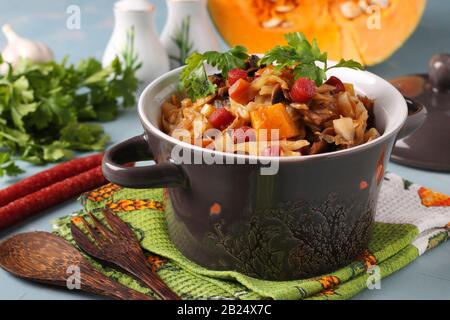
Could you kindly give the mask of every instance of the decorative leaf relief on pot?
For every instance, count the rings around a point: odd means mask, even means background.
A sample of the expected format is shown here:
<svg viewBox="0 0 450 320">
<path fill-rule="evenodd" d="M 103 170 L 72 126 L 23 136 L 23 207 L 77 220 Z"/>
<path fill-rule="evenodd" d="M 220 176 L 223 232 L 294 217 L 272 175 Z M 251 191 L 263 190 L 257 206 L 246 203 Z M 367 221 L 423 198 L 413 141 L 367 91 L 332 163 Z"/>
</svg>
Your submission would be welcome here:
<svg viewBox="0 0 450 320">
<path fill-rule="evenodd" d="M 225 251 L 229 258 L 222 262 L 223 266 L 241 271 L 250 276 L 265 279 L 289 279 L 310 277 L 335 270 L 350 262 L 364 250 L 367 245 L 373 220 L 375 207 L 373 202 L 350 201 L 341 202 L 336 194 L 331 194 L 326 201 L 317 206 L 302 201 L 282 203 L 276 207 L 258 211 L 245 224 L 241 224 L 240 228 L 231 232 L 226 232 L 227 228 L 222 221 L 215 225 L 215 232 L 207 235 L 220 247 Z"/>
<path fill-rule="evenodd" d="M 245 226 L 243 232 L 238 232 L 239 236 L 235 237 L 226 235 L 224 231 L 224 226 L 223 222 L 215 224 L 215 233 L 209 233 L 208 236 L 214 241 L 216 245 L 224 249 L 228 256 L 227 259 L 220 262 L 224 269 L 233 269 L 238 270 L 250 276 L 267 279 L 273 277 L 274 274 L 281 274 L 283 259 L 278 249 L 270 245 L 276 241 L 276 237 L 281 233 L 278 225 L 264 225 L 258 221 L 258 216 L 255 214 Z"/>
<path fill-rule="evenodd" d="M 299 241 L 289 254 L 288 261 L 292 269 L 299 268 L 298 276 L 311 276 L 315 274 L 321 274 L 333 271 L 352 261 L 367 245 L 371 227 L 373 222 L 374 210 L 372 205 L 367 206 L 351 204 L 341 204 L 336 195 L 332 193 L 324 203 L 317 207 L 311 206 L 296 218 L 292 215 L 278 216 L 289 228 L 292 237 Z"/>
</svg>

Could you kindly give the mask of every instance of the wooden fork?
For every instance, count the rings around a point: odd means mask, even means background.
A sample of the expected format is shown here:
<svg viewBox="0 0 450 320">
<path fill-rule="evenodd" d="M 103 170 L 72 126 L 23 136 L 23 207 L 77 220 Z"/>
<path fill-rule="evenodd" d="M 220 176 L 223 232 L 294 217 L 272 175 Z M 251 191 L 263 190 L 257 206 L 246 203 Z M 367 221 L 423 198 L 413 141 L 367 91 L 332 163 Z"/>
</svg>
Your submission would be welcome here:
<svg viewBox="0 0 450 320">
<path fill-rule="evenodd" d="M 93 225 L 92 227 L 83 217 L 80 217 L 82 222 L 94 240 L 95 244 L 91 241 L 85 233 L 72 221 L 71 226 L 72 235 L 76 243 L 84 252 L 100 261 L 114 265 L 124 270 L 137 279 L 141 281 L 156 293 L 162 300 L 180 300 L 179 296 L 166 286 L 156 274 L 152 272 L 145 257 L 138 241 L 133 232 L 128 225 L 108 209 L 104 209 L 103 214 L 105 219 L 110 228 L 105 227 L 94 215 L 89 212 L 88 214 Z"/>
</svg>

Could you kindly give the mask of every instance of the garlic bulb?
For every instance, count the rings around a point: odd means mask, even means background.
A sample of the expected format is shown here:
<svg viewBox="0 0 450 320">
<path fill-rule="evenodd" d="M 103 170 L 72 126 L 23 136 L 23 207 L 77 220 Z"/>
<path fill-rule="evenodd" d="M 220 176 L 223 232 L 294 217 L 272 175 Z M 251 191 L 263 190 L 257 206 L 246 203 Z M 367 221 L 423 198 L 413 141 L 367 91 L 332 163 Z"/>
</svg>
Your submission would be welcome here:
<svg viewBox="0 0 450 320">
<path fill-rule="evenodd" d="M 2 28 L 2 30 L 7 39 L 8 43 L 2 52 L 2 56 L 4 60 L 10 63 L 15 66 L 20 59 L 27 59 L 33 62 L 47 62 L 53 60 L 53 54 L 49 48 L 41 42 L 37 42 L 27 39 L 21 37 L 16 34 L 13 30 L 9 24 L 5 24 Z"/>
</svg>

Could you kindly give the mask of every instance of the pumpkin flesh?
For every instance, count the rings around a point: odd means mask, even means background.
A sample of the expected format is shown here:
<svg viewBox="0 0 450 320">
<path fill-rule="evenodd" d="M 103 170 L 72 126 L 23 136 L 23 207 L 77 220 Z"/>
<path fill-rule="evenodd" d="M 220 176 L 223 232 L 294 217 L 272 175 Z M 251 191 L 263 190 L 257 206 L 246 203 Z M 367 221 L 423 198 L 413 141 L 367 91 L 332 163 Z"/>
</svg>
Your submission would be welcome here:
<svg viewBox="0 0 450 320">
<path fill-rule="evenodd" d="M 367 65 L 373 65 L 386 59 L 401 46 L 417 27 L 426 5 L 426 0 L 389 0 L 389 5 L 385 8 L 378 6 L 371 6 L 355 18 L 350 18 L 343 16 L 341 5 L 352 0 L 209 0 L 209 9 L 213 20 L 226 42 L 230 45 L 244 45 L 253 53 L 261 53 L 271 49 L 275 44 L 285 44 L 284 35 L 289 32 L 301 31 L 311 40 L 315 38 L 322 50 L 328 52 L 329 58 L 334 60 L 345 59 L 354 59 Z"/>
</svg>

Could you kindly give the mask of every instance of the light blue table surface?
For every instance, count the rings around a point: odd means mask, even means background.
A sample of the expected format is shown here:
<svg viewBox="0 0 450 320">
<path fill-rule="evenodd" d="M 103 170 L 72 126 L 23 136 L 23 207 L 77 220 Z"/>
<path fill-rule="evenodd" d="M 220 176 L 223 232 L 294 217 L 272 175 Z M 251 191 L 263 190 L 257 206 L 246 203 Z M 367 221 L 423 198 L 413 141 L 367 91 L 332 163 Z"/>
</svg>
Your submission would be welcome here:
<svg viewBox="0 0 450 320">
<path fill-rule="evenodd" d="M 0 24 L 10 23 L 19 34 L 42 41 L 49 44 L 59 59 L 68 54 L 72 62 L 89 55 L 101 58 L 103 50 L 109 38 L 114 23 L 112 10 L 113 0 L 97 0 L 93 1 L 83 0 L 17 0 L 11 1 L 1 0 Z M 381 290 L 367 290 L 356 296 L 355 299 L 450 299 L 450 243 L 445 243 L 421 257 L 400 271 L 381 281 Z M 429 0 L 427 9 L 419 28 L 403 47 L 386 62 L 370 70 L 386 78 L 405 74 L 425 71 L 427 61 L 432 54 L 438 52 L 450 52 L 450 2 L 446 0 Z M 94 296 L 76 293 L 34 284 L 19 280 L 0 269 L 0 299 L 90 299 Z M 50 209 L 20 225 L 11 228 L 0 233 L 0 240 L 16 233 L 37 230 L 51 230 L 50 221 L 56 218 L 80 209 L 80 205 L 74 200 Z M 388 169 L 408 179 L 446 193 L 450 194 L 450 174 L 430 172 L 409 168 L 391 163 Z M 135 110 L 130 110 L 122 113 L 116 121 L 104 124 L 106 130 L 111 136 L 114 143 L 140 133 L 141 129 Z M 81 9 L 81 30 L 66 29 L 66 10 L 69 5 L 78 5 Z M 156 6 L 156 25 L 160 33 L 166 18 L 166 7 L 163 0 L 151 0 Z M 45 168 L 24 164 L 28 176 Z M 15 179 L 0 179 L 0 189 L 26 176 L 24 175 Z M 0 36 L 0 49 L 6 44 L 4 38 Z"/>
</svg>

